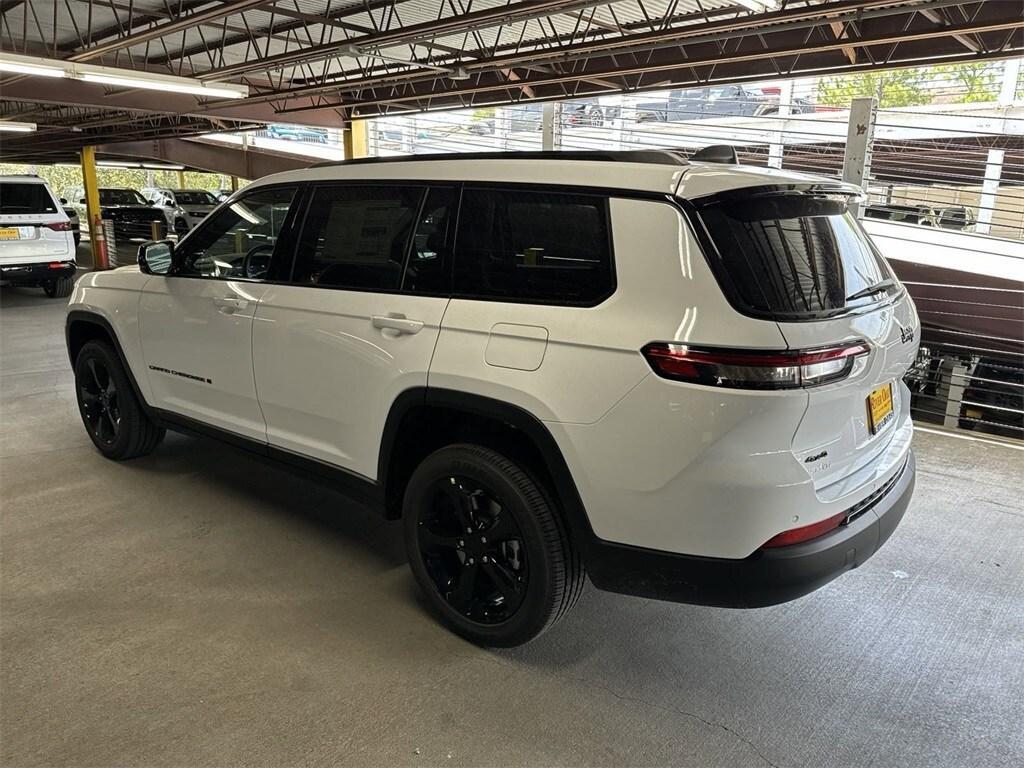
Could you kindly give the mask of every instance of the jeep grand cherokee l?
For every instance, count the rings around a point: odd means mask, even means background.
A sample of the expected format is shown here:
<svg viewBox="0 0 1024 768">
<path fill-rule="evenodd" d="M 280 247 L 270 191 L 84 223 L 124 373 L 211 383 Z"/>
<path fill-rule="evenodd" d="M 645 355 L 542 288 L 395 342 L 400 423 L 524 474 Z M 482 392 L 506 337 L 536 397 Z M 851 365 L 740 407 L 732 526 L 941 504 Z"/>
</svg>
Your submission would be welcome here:
<svg viewBox="0 0 1024 768">
<path fill-rule="evenodd" d="M 857 189 L 818 178 L 707 160 L 731 155 L 715 150 L 687 159 L 672 152 L 534 153 L 343 162 L 275 175 L 255 182 L 223 204 L 179 243 L 159 242 L 140 249 L 139 266 L 84 276 L 71 299 L 66 331 L 83 422 L 97 448 L 113 460 L 153 451 L 167 428 L 212 435 L 331 480 L 391 518 L 401 518 L 412 571 L 437 615 L 459 634 L 483 645 L 522 644 L 547 628 L 576 602 L 586 576 L 600 589 L 677 601 L 736 607 L 767 606 L 799 597 L 866 561 L 892 533 L 909 503 L 915 478 L 908 391 L 901 381 L 917 352 L 918 322 L 912 301 L 847 208 Z"/>
</svg>

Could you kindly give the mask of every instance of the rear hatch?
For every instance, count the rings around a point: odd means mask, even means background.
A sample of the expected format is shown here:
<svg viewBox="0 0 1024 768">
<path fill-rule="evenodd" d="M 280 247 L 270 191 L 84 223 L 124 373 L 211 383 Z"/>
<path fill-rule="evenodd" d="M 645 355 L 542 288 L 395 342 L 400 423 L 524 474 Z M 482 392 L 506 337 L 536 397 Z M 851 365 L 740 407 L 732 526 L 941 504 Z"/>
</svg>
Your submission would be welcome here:
<svg viewBox="0 0 1024 768">
<path fill-rule="evenodd" d="M 5 179 L 0 182 L 0 266 L 55 261 L 67 261 L 75 258 L 70 236 L 71 226 L 68 218 L 46 185 L 40 179 Z"/>
<path fill-rule="evenodd" d="M 807 388 L 808 407 L 793 438 L 792 451 L 812 478 L 819 496 L 828 501 L 845 495 L 877 479 L 871 468 L 880 457 L 902 452 L 904 445 L 890 445 L 897 434 L 907 441 L 910 433 L 897 427 L 906 420 L 910 405 L 901 380 L 916 356 L 919 332 L 914 303 L 849 210 L 854 190 L 840 186 L 793 184 L 735 190 L 695 201 L 713 268 L 733 306 L 746 315 L 775 320 L 790 349 L 808 351 L 854 345 L 853 361 L 826 363 L 835 367 Z"/>
</svg>

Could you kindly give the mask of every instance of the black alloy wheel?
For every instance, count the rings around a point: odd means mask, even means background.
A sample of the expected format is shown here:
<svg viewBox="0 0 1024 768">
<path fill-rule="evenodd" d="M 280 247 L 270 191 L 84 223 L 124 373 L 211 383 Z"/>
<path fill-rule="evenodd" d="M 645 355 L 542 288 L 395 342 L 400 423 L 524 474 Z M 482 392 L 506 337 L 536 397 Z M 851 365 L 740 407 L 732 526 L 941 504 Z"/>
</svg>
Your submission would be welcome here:
<svg viewBox="0 0 1024 768">
<path fill-rule="evenodd" d="M 104 360 L 93 357 L 85 361 L 88 374 L 78 381 L 79 399 L 82 406 L 82 415 L 87 427 L 96 440 L 111 447 L 116 441 L 121 427 L 121 416 L 117 385 Z"/>
<path fill-rule="evenodd" d="M 431 498 L 428 508 L 418 522 L 418 543 L 426 568 L 438 592 L 452 608 L 478 624 L 496 624 L 511 618 L 521 605 L 529 582 L 529 566 L 522 533 L 511 513 L 506 511 L 494 492 L 472 478 L 452 476 L 435 480 L 429 491 Z"/>
<path fill-rule="evenodd" d="M 509 647 L 522 644 L 539 635 L 570 610 L 580 596 L 586 578 L 583 564 L 569 537 L 550 489 L 520 464 L 488 447 L 465 443 L 445 446 L 426 457 L 414 470 L 405 489 L 402 512 L 405 543 L 411 569 L 433 612 L 457 634 L 483 646 Z"/>
<path fill-rule="evenodd" d="M 145 412 L 117 353 L 106 341 L 94 340 L 86 343 L 77 354 L 74 367 L 76 395 L 84 426 L 94 445 L 107 458 L 118 460 L 129 459 L 148 454 L 161 442 L 166 430 L 158 425 Z"/>
</svg>

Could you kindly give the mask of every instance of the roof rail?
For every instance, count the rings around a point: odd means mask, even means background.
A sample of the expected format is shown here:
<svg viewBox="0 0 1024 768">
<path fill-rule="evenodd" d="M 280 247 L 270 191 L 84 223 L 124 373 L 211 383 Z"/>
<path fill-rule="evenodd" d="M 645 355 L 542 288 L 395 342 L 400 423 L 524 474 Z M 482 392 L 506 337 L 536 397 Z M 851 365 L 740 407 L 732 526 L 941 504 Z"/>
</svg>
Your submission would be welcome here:
<svg viewBox="0 0 1024 768">
<path fill-rule="evenodd" d="M 540 159 L 644 163 L 668 165 L 686 165 L 687 161 L 683 155 L 675 150 L 660 150 L 586 151 L 524 151 L 502 152 L 438 153 L 404 156 L 361 158 L 337 161 L 329 161 L 312 164 L 311 168 L 329 167 L 396 162 L 417 162 L 447 160 L 533 160 Z"/>
</svg>

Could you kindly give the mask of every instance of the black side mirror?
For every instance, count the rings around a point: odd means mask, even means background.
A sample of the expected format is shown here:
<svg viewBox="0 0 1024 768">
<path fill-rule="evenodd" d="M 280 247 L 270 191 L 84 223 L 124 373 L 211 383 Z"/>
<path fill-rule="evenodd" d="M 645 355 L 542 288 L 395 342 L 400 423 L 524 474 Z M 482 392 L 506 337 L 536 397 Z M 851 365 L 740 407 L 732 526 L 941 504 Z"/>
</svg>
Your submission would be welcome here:
<svg viewBox="0 0 1024 768">
<path fill-rule="evenodd" d="M 138 263 L 143 273 L 153 275 L 168 275 L 173 264 L 174 254 L 174 244 L 168 240 L 161 241 L 151 241 L 140 246 L 138 254 Z"/>
<path fill-rule="evenodd" d="M 67 205 L 68 202 L 66 198 L 62 197 L 60 199 L 59 197 L 59 202 L 63 205 Z"/>
</svg>

